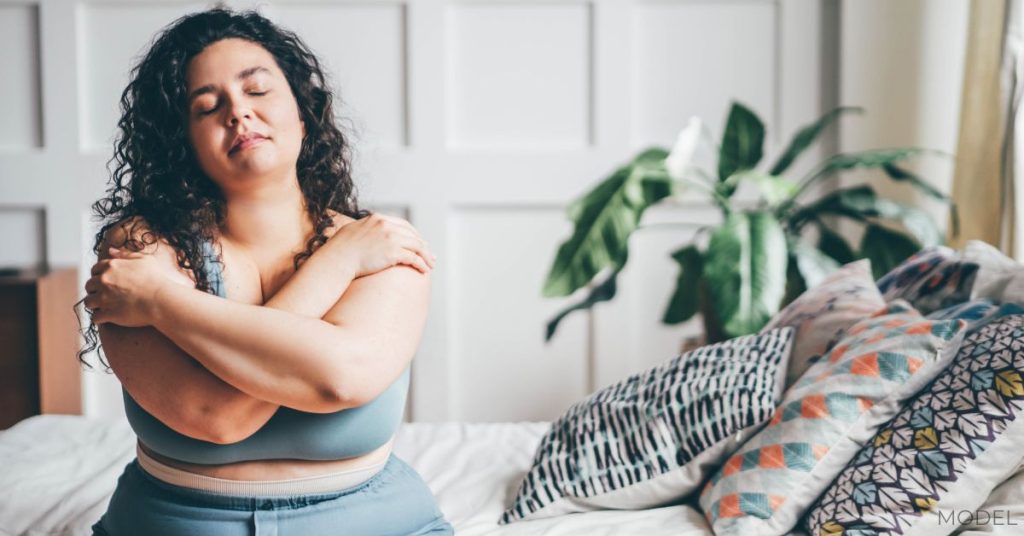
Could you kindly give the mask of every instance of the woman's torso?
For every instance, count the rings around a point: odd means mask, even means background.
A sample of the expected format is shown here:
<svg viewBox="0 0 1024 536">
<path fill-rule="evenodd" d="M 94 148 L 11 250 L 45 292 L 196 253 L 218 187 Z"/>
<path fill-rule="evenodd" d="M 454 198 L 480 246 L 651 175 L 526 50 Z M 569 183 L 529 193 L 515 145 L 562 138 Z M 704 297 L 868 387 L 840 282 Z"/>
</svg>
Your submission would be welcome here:
<svg viewBox="0 0 1024 536">
<path fill-rule="evenodd" d="M 387 443 L 369 453 L 339 460 L 298 460 L 286 459 L 246 461 L 219 465 L 202 465 L 188 463 L 158 454 L 140 441 L 140 445 L 146 453 L 158 461 L 176 468 L 193 473 L 213 477 L 234 480 L 274 480 L 300 478 L 373 466 L 387 459 L 392 450 L 394 436 Z M 293 259 L 295 254 L 305 249 L 305 244 L 297 244 L 291 249 L 253 255 L 234 245 L 221 236 L 218 240 L 223 255 L 223 266 L 222 279 L 224 283 L 225 298 L 248 304 L 261 305 L 271 298 L 295 272 Z M 335 212 L 335 225 L 325 233 L 329 237 L 341 226 L 355 220 Z"/>
</svg>

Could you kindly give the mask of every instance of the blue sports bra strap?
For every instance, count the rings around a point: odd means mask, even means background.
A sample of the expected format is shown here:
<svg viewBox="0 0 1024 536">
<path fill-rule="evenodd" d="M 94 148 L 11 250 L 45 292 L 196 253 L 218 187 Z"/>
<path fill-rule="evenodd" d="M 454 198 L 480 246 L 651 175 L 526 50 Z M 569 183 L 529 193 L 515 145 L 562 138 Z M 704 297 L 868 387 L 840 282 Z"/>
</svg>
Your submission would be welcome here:
<svg viewBox="0 0 1024 536">
<path fill-rule="evenodd" d="M 206 240 L 202 242 L 202 252 L 205 262 L 205 272 L 215 293 L 221 297 L 226 297 L 221 264 L 212 241 Z"/>
</svg>

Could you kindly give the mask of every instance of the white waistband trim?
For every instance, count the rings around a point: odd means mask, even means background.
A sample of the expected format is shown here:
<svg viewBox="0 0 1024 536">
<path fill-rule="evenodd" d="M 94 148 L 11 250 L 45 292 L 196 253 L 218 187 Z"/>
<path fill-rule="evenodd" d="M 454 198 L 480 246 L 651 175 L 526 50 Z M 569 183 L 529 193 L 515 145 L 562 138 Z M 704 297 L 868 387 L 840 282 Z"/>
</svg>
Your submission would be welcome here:
<svg viewBox="0 0 1024 536">
<path fill-rule="evenodd" d="M 216 494 L 255 497 L 266 497 L 337 492 L 365 482 L 382 470 L 391 456 L 378 463 L 364 468 L 353 469 L 327 474 L 293 479 L 248 481 L 223 479 L 189 472 L 167 465 L 151 457 L 137 444 L 136 449 L 139 464 L 147 473 L 164 482 L 174 485 Z"/>
</svg>

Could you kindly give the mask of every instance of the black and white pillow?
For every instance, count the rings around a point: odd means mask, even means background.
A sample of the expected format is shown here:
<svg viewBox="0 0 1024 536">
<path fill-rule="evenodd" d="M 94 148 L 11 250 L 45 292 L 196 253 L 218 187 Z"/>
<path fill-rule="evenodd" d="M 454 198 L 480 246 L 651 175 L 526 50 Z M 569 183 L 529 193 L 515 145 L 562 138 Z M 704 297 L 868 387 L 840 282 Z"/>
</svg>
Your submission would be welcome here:
<svg viewBox="0 0 1024 536">
<path fill-rule="evenodd" d="M 497 521 L 501 525 L 517 521 L 601 509 L 642 509 L 678 502 L 698 488 L 709 473 L 773 416 L 782 393 L 795 330 L 790 326 L 698 348 L 600 390 L 573 405 L 555 421 L 538 446 L 531 469 L 527 472 L 510 506 Z"/>
</svg>

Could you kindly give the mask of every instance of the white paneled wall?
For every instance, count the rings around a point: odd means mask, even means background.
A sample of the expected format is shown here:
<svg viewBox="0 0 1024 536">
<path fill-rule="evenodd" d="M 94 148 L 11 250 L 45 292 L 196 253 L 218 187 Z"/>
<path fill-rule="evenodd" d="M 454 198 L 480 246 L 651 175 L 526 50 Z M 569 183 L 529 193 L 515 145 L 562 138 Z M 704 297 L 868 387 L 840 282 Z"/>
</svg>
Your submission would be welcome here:
<svg viewBox="0 0 1024 536">
<path fill-rule="evenodd" d="M 716 221 L 716 212 L 697 198 L 650 210 L 633 242 L 615 302 L 567 318 L 550 344 L 543 343 L 545 323 L 570 299 L 543 299 L 540 290 L 559 243 L 572 232 L 564 207 L 640 149 L 654 144 L 668 147 L 691 114 L 702 116 L 719 136 L 730 101 L 737 97 L 756 110 L 769 125 L 767 157 L 773 158 L 796 129 L 836 103 L 832 63 L 837 34 L 830 30 L 830 2 L 819 0 L 692 0 L 344 1 L 260 2 L 261 12 L 301 35 L 326 64 L 340 100 L 339 119 L 354 133 L 356 178 L 363 206 L 408 217 L 426 237 L 439 258 L 426 333 L 414 364 L 410 416 L 414 420 L 516 421 L 550 419 L 594 389 L 673 356 L 684 336 L 700 330 L 696 322 L 670 328 L 659 323 L 677 274 L 668 254 L 686 242 L 700 225 Z M 79 263 L 84 277 L 94 260 L 89 253 L 96 227 L 89 219 L 89 205 L 104 193 L 121 92 L 131 65 L 162 25 L 205 4 L 169 1 L 101 2 L 68 0 L 0 1 L 0 46 L 25 53 L 0 55 L 0 91 L 0 215 L 0 232 L 32 227 L 32 211 L 45 215 L 37 242 L 17 243 L 26 256 L 34 246 L 52 263 Z M 114 416 L 121 414 L 119 386 L 111 376 L 87 373 L 85 409 L 91 415 Z M 234 8 L 252 7 L 248 2 L 228 2 Z"/>
</svg>

